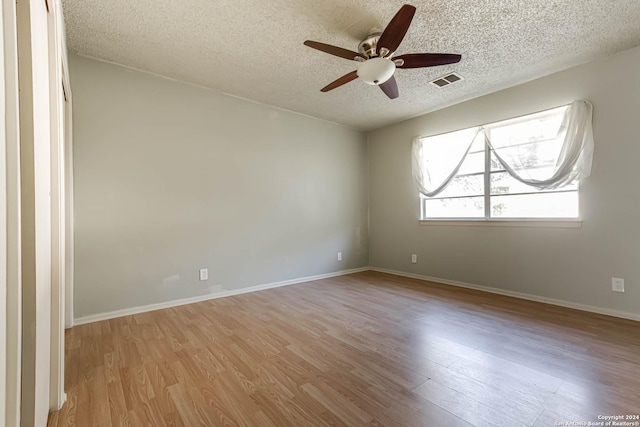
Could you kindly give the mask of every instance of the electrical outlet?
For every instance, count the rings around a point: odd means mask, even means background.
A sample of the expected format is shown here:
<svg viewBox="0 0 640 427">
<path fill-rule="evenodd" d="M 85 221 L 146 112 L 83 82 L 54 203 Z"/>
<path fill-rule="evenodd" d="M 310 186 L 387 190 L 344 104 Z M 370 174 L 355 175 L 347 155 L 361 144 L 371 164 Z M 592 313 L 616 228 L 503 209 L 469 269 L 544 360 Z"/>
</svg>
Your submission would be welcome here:
<svg viewBox="0 0 640 427">
<path fill-rule="evenodd" d="M 199 280 L 202 281 L 208 280 L 208 269 L 204 268 L 199 270 Z"/>
<path fill-rule="evenodd" d="M 624 283 L 624 279 L 620 278 L 612 278 L 612 291 L 624 293 L 625 291 Z"/>
<path fill-rule="evenodd" d="M 343 257 L 342 259 L 342 252 L 337 252 L 337 259 L 338 261 L 342 261 Z"/>
<path fill-rule="evenodd" d="M 418 258 L 417 254 L 412 254 L 411 257 L 411 261 L 414 265 L 415 264 L 418 262 Z"/>
</svg>

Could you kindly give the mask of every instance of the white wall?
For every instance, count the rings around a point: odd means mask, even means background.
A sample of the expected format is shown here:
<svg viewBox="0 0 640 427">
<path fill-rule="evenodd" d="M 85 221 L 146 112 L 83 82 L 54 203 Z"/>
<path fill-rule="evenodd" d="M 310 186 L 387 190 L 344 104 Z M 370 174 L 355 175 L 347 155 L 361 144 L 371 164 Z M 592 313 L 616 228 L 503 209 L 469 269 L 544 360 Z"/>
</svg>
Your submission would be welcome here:
<svg viewBox="0 0 640 427">
<path fill-rule="evenodd" d="M 75 286 L 74 305 L 76 318 L 89 315 L 320 274 L 368 265 L 367 214 L 367 164 L 365 135 L 345 127 L 86 58 L 70 56 L 70 72 L 74 93 Z M 198 268 L 209 268 L 209 281 L 198 281 Z M 344 253 L 344 261 L 335 260 L 338 250 Z"/>
<path fill-rule="evenodd" d="M 374 131 L 369 134 L 370 202 L 370 262 L 375 267 L 499 288 L 636 314 L 640 314 L 640 200 L 638 194 L 640 147 L 640 78 L 640 48 L 635 48 L 593 63 L 580 66 L 521 85 Z M 419 199 L 411 175 L 410 152 L 412 137 L 419 135 L 433 135 L 521 115 L 568 103 L 575 99 L 588 99 L 594 104 L 594 134 L 596 147 L 592 176 L 581 184 L 580 207 L 583 224 L 581 229 L 471 227 L 465 226 L 419 226 Z M 626 294 L 611 293 L 611 276 L 626 278 Z M 419 264 L 410 264 L 410 253 L 419 254 Z"/>
</svg>

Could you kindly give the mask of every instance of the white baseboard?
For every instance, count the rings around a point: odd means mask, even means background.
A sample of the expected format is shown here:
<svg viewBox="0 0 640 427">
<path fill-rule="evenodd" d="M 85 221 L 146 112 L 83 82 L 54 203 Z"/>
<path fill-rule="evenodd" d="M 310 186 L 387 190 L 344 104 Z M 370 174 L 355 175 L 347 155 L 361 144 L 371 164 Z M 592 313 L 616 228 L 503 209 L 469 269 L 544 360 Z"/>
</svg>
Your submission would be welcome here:
<svg viewBox="0 0 640 427">
<path fill-rule="evenodd" d="M 439 278 L 374 267 L 370 267 L 370 270 L 394 275 L 459 287 L 512 297 L 537 302 L 568 308 L 631 320 L 640 321 L 640 314 L 631 313 L 622 311 L 581 304 L 563 300 L 545 297 L 519 292 L 462 282 Z"/>
<path fill-rule="evenodd" d="M 80 317 L 75 319 L 73 323 L 74 326 L 136 314 L 189 304 L 220 298 L 274 288 L 313 281 L 350 274 L 367 271 L 371 268 L 368 267 L 357 268 L 318 275 L 299 278 L 253 286 L 239 289 L 226 291 L 214 294 L 209 294 L 188 298 L 135 307 Z"/>
<path fill-rule="evenodd" d="M 49 412 L 50 413 L 52 413 L 60 410 L 66 402 L 67 400 L 67 394 L 63 392 L 59 397 L 60 397 L 59 401 L 54 404 L 54 405 L 50 407 Z"/>
<path fill-rule="evenodd" d="M 637 321 L 640 321 L 640 314 L 632 313 L 599 307 L 576 303 L 568 301 L 508 290 L 446 279 L 374 267 L 362 267 L 354 269 L 345 270 L 324 274 L 253 286 L 240 289 L 153 304 L 119 310 L 76 318 L 73 323 L 74 326 L 130 315 L 220 298 L 263 290 L 313 281 L 371 270 L 394 275 L 486 292 L 537 302 L 599 314 Z"/>
</svg>

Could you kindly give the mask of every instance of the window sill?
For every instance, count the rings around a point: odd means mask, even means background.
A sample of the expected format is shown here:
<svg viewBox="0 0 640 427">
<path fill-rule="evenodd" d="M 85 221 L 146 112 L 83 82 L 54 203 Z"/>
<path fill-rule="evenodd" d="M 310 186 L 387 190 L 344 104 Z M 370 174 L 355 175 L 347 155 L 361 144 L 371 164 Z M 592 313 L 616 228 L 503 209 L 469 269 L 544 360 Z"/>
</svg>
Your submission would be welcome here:
<svg viewBox="0 0 640 427">
<path fill-rule="evenodd" d="M 425 219 L 419 221 L 419 225 L 436 226 L 467 226 L 500 227 L 549 228 L 582 228 L 582 221 L 579 219 Z"/>
</svg>

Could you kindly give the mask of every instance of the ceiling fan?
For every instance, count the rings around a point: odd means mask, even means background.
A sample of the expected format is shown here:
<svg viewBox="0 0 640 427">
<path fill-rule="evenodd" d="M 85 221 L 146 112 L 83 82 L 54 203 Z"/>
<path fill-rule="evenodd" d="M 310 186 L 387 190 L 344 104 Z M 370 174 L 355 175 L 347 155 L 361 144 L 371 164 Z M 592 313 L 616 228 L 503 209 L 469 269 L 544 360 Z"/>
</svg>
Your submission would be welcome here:
<svg viewBox="0 0 640 427">
<path fill-rule="evenodd" d="M 416 7 L 409 5 L 404 5 L 396 14 L 382 33 L 374 33 L 369 35 L 359 44 L 357 52 L 310 40 L 304 41 L 305 45 L 332 55 L 359 62 L 358 69 L 343 76 L 321 89 L 322 92 L 327 92 L 358 78 L 371 85 L 378 85 L 389 98 L 394 99 L 399 96 L 398 88 L 394 75 L 396 68 L 406 69 L 428 67 L 457 63 L 461 60 L 461 55 L 455 54 L 427 53 L 417 53 L 394 56 L 396 50 L 406 34 L 416 11 Z"/>
</svg>

